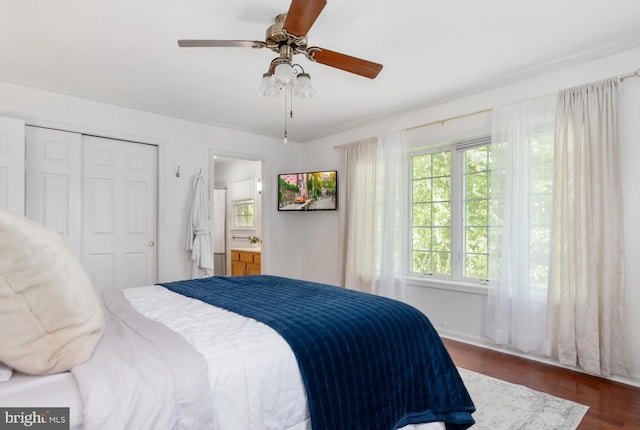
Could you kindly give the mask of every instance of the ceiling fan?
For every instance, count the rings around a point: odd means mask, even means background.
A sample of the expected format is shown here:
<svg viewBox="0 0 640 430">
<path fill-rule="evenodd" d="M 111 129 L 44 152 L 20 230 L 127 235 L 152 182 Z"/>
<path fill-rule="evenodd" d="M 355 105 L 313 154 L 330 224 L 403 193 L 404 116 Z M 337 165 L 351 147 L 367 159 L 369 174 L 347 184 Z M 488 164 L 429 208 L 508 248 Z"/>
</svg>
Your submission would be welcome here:
<svg viewBox="0 0 640 430">
<path fill-rule="evenodd" d="M 273 60 L 268 70 L 271 75 L 279 64 L 291 64 L 293 55 L 302 54 L 309 60 L 372 79 L 378 75 L 383 66 L 376 63 L 326 49 L 307 45 L 307 33 L 316 20 L 326 4 L 326 0 L 292 0 L 288 12 L 277 16 L 274 23 L 267 29 L 265 41 L 237 40 L 178 40 L 178 46 L 183 47 L 235 47 L 268 48 L 278 53 L 279 57 Z"/>
</svg>

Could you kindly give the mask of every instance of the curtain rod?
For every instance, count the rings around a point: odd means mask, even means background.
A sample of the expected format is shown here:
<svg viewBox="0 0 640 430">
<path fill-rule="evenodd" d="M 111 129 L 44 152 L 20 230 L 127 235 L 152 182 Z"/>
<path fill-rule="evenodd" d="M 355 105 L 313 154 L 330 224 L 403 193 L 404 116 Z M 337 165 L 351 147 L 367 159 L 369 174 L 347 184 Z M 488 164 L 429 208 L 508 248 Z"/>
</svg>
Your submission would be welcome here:
<svg viewBox="0 0 640 430">
<path fill-rule="evenodd" d="M 494 110 L 493 107 L 476 111 L 455 116 L 431 122 L 410 127 L 405 129 L 405 131 L 409 131 L 433 125 L 439 124 L 444 125 L 444 123 L 450 121 L 463 118 L 480 114 L 490 112 Z M 548 95 L 539 96 L 528 99 L 529 100 L 535 100 L 547 97 L 552 94 L 546 94 Z M 627 77 L 635 75 L 636 74 L 629 74 Z M 640 70 L 637 72 L 636 73 L 640 72 Z"/>
<path fill-rule="evenodd" d="M 449 121 L 463 118 L 483 113 L 489 112 L 493 110 L 493 108 L 489 108 L 481 110 L 448 118 L 419 125 L 410 127 L 405 129 L 405 131 L 409 131 L 428 126 L 439 124 L 443 124 Z M 634 72 L 618 76 L 618 78 L 621 82 L 628 78 L 635 77 L 640 77 L 640 68 Z"/>
<path fill-rule="evenodd" d="M 437 124 L 443 124 L 446 122 L 467 117 L 483 113 L 490 112 L 494 109 L 492 108 L 483 109 L 478 111 L 468 113 L 446 118 L 431 122 L 410 127 L 403 130 L 405 131 L 409 131 Z M 332 149 L 338 149 L 344 146 L 350 144 L 344 144 L 340 145 L 334 145 Z"/>
<path fill-rule="evenodd" d="M 405 131 L 409 131 L 429 126 L 438 124 L 442 124 L 442 125 L 446 122 L 467 117 L 489 112 L 493 111 L 493 108 L 489 108 L 447 118 L 431 122 L 410 127 L 405 129 Z M 618 76 L 619 81 L 623 81 L 628 78 L 636 77 L 640 77 L 640 68 L 634 72 Z M 345 145 L 334 145 L 333 149 L 338 149 Z"/>
<path fill-rule="evenodd" d="M 640 69 L 639 69 L 634 72 L 619 76 L 618 77 L 619 80 L 622 81 L 625 79 L 633 77 L 640 77 Z"/>
<path fill-rule="evenodd" d="M 440 120 L 414 126 L 405 129 L 405 131 L 409 131 L 433 125 L 439 124 L 443 124 L 449 121 L 463 118 L 479 114 L 489 112 L 493 110 L 492 108 L 485 109 L 460 115 Z M 618 76 L 621 82 L 628 78 L 635 77 L 640 77 L 640 68 L 634 72 Z"/>
<path fill-rule="evenodd" d="M 431 122 L 410 127 L 405 129 L 405 131 L 409 131 L 424 127 L 425 127 L 437 124 L 443 124 L 446 122 L 467 117 L 488 112 L 490 112 L 494 109 L 492 108 L 485 109 L 460 115 L 455 116 Z"/>
</svg>

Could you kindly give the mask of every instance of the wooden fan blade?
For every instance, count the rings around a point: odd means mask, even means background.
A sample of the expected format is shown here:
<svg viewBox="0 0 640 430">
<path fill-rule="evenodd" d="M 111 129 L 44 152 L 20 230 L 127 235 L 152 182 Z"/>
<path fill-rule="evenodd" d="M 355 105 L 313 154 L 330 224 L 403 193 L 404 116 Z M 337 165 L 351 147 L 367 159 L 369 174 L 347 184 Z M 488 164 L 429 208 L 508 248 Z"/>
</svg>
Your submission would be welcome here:
<svg viewBox="0 0 640 430">
<path fill-rule="evenodd" d="M 314 47 L 307 48 L 307 55 L 310 60 L 362 76 L 372 79 L 376 78 L 383 67 L 381 64 L 376 63 L 322 48 Z"/>
<path fill-rule="evenodd" d="M 181 47 L 239 47 L 262 48 L 266 47 L 266 43 L 261 41 L 239 40 L 178 40 L 178 45 Z"/>
<path fill-rule="evenodd" d="M 326 0 L 292 0 L 291 4 L 286 17 L 283 27 L 289 34 L 300 37 L 305 36 L 318 17 L 322 10 L 326 4 Z"/>
</svg>

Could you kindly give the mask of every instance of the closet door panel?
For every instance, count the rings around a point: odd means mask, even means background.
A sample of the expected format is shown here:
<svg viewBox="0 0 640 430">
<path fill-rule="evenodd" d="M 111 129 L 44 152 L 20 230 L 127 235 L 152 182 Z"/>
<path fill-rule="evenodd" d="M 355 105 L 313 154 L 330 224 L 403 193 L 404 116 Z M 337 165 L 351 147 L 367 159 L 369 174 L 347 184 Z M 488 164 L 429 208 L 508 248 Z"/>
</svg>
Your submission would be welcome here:
<svg viewBox="0 0 640 430">
<path fill-rule="evenodd" d="M 147 252 L 129 252 L 125 254 L 125 259 L 127 270 L 126 269 L 127 278 L 125 282 L 126 286 L 141 286 L 151 284 L 147 280 L 147 276 L 144 270 L 139 270 L 148 266 L 147 256 Z"/>
<path fill-rule="evenodd" d="M 115 210 L 115 180 L 107 178 L 90 178 L 89 185 L 90 192 L 88 196 L 88 202 L 90 209 L 87 220 L 90 233 L 97 240 L 108 242 L 115 240 Z"/>
<path fill-rule="evenodd" d="M 85 223 L 83 242 L 85 264 L 94 283 L 100 289 L 148 285 L 155 284 L 156 263 L 157 185 L 157 150 L 154 146 L 116 140 L 85 136 L 83 140 L 83 182 L 90 185 L 84 193 L 83 212 L 88 219 Z"/>
<path fill-rule="evenodd" d="M 71 228 L 69 221 L 70 214 L 69 211 L 69 204 L 70 198 L 69 193 L 69 189 L 71 185 L 67 177 L 63 175 L 47 174 L 43 174 L 40 179 L 42 180 L 41 186 L 44 192 L 40 204 L 43 210 L 43 223 L 63 236 L 68 238 Z"/>
<path fill-rule="evenodd" d="M 85 268 L 89 274 L 94 287 L 99 291 L 109 288 L 113 288 L 116 281 L 115 276 L 116 269 L 115 256 L 113 253 L 105 253 L 103 254 L 93 253 L 89 259 L 88 264 Z"/>
<path fill-rule="evenodd" d="M 81 237 L 82 231 L 81 198 L 81 134 L 28 126 L 26 130 L 26 216 L 42 224 L 59 233 L 77 258 L 81 258 Z"/>
<path fill-rule="evenodd" d="M 146 222 L 147 216 L 147 209 L 146 204 L 148 192 L 147 184 L 143 182 L 130 181 L 126 183 L 127 212 L 125 217 L 127 221 L 127 234 L 134 236 L 147 234 Z"/>
<path fill-rule="evenodd" d="M 4 118 L 0 117 L 0 209 L 4 209 L 23 216 L 25 212 L 25 177 L 24 173 L 25 169 L 25 125 L 24 121 L 11 118 Z"/>
<path fill-rule="evenodd" d="M 26 165 L 26 215 L 60 233 L 86 269 L 95 287 L 99 290 L 107 288 L 148 285 L 156 282 L 157 167 L 157 148 L 150 145 L 86 136 L 76 133 L 27 126 Z M 7 186 L 0 189 L 0 200 L 5 199 L 6 191 L 13 189 L 16 179 L 10 179 L 4 164 L 0 163 L 0 185 L 6 182 Z M 21 158 L 23 162 L 20 177 L 24 179 L 24 138 Z M 10 166 L 14 171 L 17 161 L 13 160 Z M 5 145 L 0 147 L 0 152 L 4 150 Z"/>
</svg>

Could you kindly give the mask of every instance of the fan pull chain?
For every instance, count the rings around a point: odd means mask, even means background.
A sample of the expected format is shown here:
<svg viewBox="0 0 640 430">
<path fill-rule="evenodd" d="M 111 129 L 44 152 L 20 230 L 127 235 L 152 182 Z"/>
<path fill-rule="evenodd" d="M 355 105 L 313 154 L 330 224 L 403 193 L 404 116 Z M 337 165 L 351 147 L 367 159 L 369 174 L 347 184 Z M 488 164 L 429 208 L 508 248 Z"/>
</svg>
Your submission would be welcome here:
<svg viewBox="0 0 640 430">
<path fill-rule="evenodd" d="M 286 94 L 287 96 L 287 88 L 285 85 L 284 90 L 285 91 L 284 98 L 284 102 L 285 106 L 284 113 L 284 134 L 283 143 L 286 144 L 288 143 L 288 139 L 287 118 L 287 99 Z"/>
<path fill-rule="evenodd" d="M 290 101 L 290 117 L 292 120 L 293 116 L 293 90 L 290 89 L 289 93 Z"/>
</svg>

